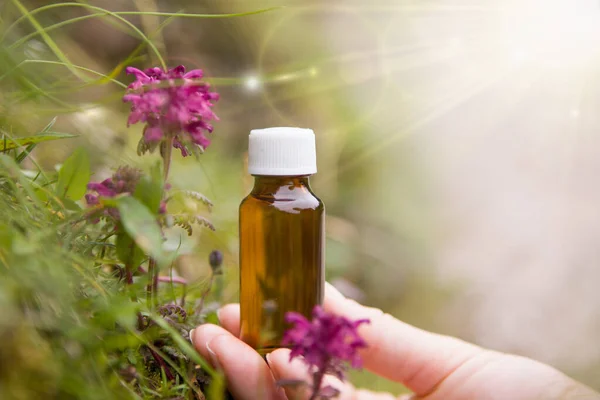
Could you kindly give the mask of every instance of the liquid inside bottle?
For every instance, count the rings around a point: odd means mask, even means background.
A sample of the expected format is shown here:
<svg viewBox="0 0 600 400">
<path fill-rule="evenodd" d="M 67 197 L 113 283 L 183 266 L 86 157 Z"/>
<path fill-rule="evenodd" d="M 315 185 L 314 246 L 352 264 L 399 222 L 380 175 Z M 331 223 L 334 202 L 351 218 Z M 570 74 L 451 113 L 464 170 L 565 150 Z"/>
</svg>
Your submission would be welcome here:
<svg viewBox="0 0 600 400">
<path fill-rule="evenodd" d="M 324 204 L 311 192 L 308 175 L 300 176 L 255 176 L 255 185 L 249 196 L 245 198 L 240 207 L 240 280 L 241 336 L 244 341 L 264 354 L 280 346 L 283 333 L 287 327 L 284 318 L 287 311 L 295 311 L 309 317 L 315 305 L 322 303 L 324 290 Z"/>
</svg>

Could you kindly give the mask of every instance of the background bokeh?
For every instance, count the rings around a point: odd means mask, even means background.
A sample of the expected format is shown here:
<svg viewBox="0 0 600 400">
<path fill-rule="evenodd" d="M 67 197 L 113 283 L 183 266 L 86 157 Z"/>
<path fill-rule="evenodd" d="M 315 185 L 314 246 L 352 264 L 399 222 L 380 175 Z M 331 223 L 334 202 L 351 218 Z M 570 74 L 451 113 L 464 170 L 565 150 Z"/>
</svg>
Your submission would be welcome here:
<svg viewBox="0 0 600 400">
<path fill-rule="evenodd" d="M 199 161 L 177 158 L 171 177 L 174 186 L 202 191 L 216 204 L 211 217 L 217 232 L 198 232 L 190 239 L 184 238 L 178 272 L 199 280 L 208 273 L 205 255 L 215 246 L 226 252 L 227 297 L 237 300 L 237 207 L 252 183 L 245 170 L 245 153 L 249 129 L 273 126 L 313 127 L 317 136 L 319 172 L 311 183 L 327 207 L 327 275 L 345 293 L 423 328 L 457 336 L 494 349 L 530 356 L 553 365 L 600 390 L 600 192 L 597 181 L 600 174 L 600 80 L 600 4 L 595 0 L 375 0 L 280 1 L 242 0 L 93 0 L 86 3 L 117 11 L 133 10 L 200 13 L 225 13 L 284 6 L 265 13 L 230 19 L 174 18 L 156 35 L 164 16 L 126 17 L 151 37 L 169 64 L 203 69 L 221 97 L 216 110 L 221 120 L 216 125 L 212 144 Z M 86 88 L 63 66 L 31 63 L 19 68 L 53 96 L 41 95 L 29 86 L 18 98 L 0 93 L 0 125 L 18 135 L 37 131 L 56 115 L 60 130 L 82 135 L 76 140 L 46 145 L 35 150 L 36 161 L 52 169 L 78 144 L 90 148 L 96 177 L 104 177 L 121 162 L 150 166 L 151 159 L 138 159 L 134 152 L 142 127 L 126 128 L 127 107 L 119 100 L 123 89 L 110 83 Z M 47 32 L 73 63 L 130 81 L 118 67 L 141 43 L 133 34 L 110 18 L 93 18 Z M 25 37 L 34 31 L 24 20 L 3 37 L 3 59 L 55 60 L 55 56 L 39 36 Z M 79 7 L 60 7 L 36 14 L 43 27 L 90 13 Z M 359 384 L 381 389 L 399 388 L 361 372 L 353 378 Z M 0 0 L 0 9 L 5 27 L 20 15 L 11 0 Z M 157 64 L 157 60 L 144 48 L 132 63 L 143 68 Z M 54 2 L 39 0 L 21 2 L 30 9 Z M 17 77 L 1 74 L 4 84 L 19 85 Z"/>
</svg>

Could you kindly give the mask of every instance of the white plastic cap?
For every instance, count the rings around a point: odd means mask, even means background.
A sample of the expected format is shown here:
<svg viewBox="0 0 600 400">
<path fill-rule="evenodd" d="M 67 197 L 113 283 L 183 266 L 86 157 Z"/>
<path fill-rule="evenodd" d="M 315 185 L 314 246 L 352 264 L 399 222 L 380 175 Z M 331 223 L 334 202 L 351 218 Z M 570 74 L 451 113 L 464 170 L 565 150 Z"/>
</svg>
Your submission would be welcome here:
<svg viewBox="0 0 600 400">
<path fill-rule="evenodd" d="M 310 129 L 287 127 L 275 127 L 271 128 L 252 130 L 249 137 L 249 173 L 253 175 L 286 176 L 309 175 L 317 172 L 315 142 L 314 132 Z"/>
</svg>

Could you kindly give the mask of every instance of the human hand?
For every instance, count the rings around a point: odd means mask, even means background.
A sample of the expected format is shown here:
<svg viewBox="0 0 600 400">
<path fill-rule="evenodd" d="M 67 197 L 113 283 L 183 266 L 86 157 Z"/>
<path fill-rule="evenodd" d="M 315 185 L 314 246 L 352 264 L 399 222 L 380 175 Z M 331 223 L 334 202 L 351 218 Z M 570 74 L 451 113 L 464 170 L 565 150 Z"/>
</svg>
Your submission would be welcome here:
<svg viewBox="0 0 600 400">
<path fill-rule="evenodd" d="M 430 333 L 404 323 L 377 309 L 363 306 L 342 296 L 336 289 L 329 285 L 326 291 L 324 310 L 354 320 L 366 318 L 371 320 L 370 324 L 361 326 L 359 332 L 370 346 L 361 354 L 365 368 L 386 378 L 403 384 L 416 394 L 405 399 L 434 400 L 555 400 L 586 399 L 600 400 L 600 395 L 551 367 L 527 358 L 490 351 L 454 338 Z M 268 365 L 257 352 L 238 338 L 240 327 L 239 304 L 230 304 L 219 310 L 219 317 L 222 327 L 210 324 L 201 325 L 189 334 L 193 344 L 203 357 L 224 373 L 230 391 L 237 400 L 266 399 L 270 400 L 303 399 L 309 395 L 305 388 L 279 388 L 275 382 L 279 380 L 300 380 L 310 381 L 306 365 L 298 360 L 289 361 L 289 349 L 278 349 L 267 356 Z M 323 385 L 330 385 L 340 390 L 339 400 L 396 400 L 394 395 L 355 389 L 350 383 L 340 381 L 333 377 L 328 377 Z"/>
</svg>

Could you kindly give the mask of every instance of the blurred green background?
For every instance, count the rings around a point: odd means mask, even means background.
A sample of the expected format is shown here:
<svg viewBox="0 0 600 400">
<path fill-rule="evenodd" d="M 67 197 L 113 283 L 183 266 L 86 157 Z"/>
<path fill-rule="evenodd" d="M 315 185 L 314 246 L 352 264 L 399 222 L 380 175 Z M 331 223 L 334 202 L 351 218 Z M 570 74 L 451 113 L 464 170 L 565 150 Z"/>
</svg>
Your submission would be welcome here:
<svg viewBox="0 0 600 400">
<path fill-rule="evenodd" d="M 312 181 L 313 189 L 327 206 L 327 276 L 346 294 L 425 329 L 457 336 L 499 350 L 513 352 L 548 362 L 600 390 L 600 273 L 597 241 L 600 236 L 598 139 L 600 87 L 597 74 L 600 15 L 598 2 L 582 0 L 520 1 L 418 0 L 238 1 L 230 0 L 92 0 L 83 3 L 116 11 L 133 10 L 216 14 L 278 8 L 256 15 L 223 19 L 134 16 L 125 17 L 149 36 L 170 66 L 201 68 L 221 96 L 216 109 L 219 119 L 208 150 L 198 161 L 176 157 L 171 176 L 173 186 L 200 191 L 216 203 L 211 218 L 218 231 L 198 231 L 182 245 L 190 251 L 179 259 L 179 273 L 196 280 L 207 276 L 206 254 L 215 247 L 226 252 L 226 297 L 237 300 L 237 207 L 253 183 L 244 168 L 249 129 L 276 126 L 310 127 L 316 132 L 319 172 Z M 89 147 L 96 181 L 106 177 L 122 162 L 148 167 L 158 156 L 139 158 L 134 154 L 142 126 L 126 127 L 128 108 L 120 100 L 124 90 L 115 84 L 85 85 L 64 66 L 34 62 L 58 58 L 27 20 L 10 26 L 21 14 L 13 1 L 0 1 L 3 35 L 0 77 L 0 127 L 20 137 L 36 132 L 57 115 L 56 130 L 81 134 L 77 139 L 47 144 L 34 151 L 36 161 L 51 170 L 78 145 Z M 58 27 L 46 32 L 72 63 L 130 83 L 121 64 L 143 43 L 127 26 L 105 16 Z M 80 6 L 50 8 L 35 17 L 45 27 L 91 13 Z M 359 385 L 384 390 L 401 390 L 398 386 L 359 372 L 352 379 Z M 140 67 L 158 66 L 156 57 L 143 46 L 130 64 Z M 28 10 L 55 3 L 40 0 L 21 2 Z"/>
</svg>

